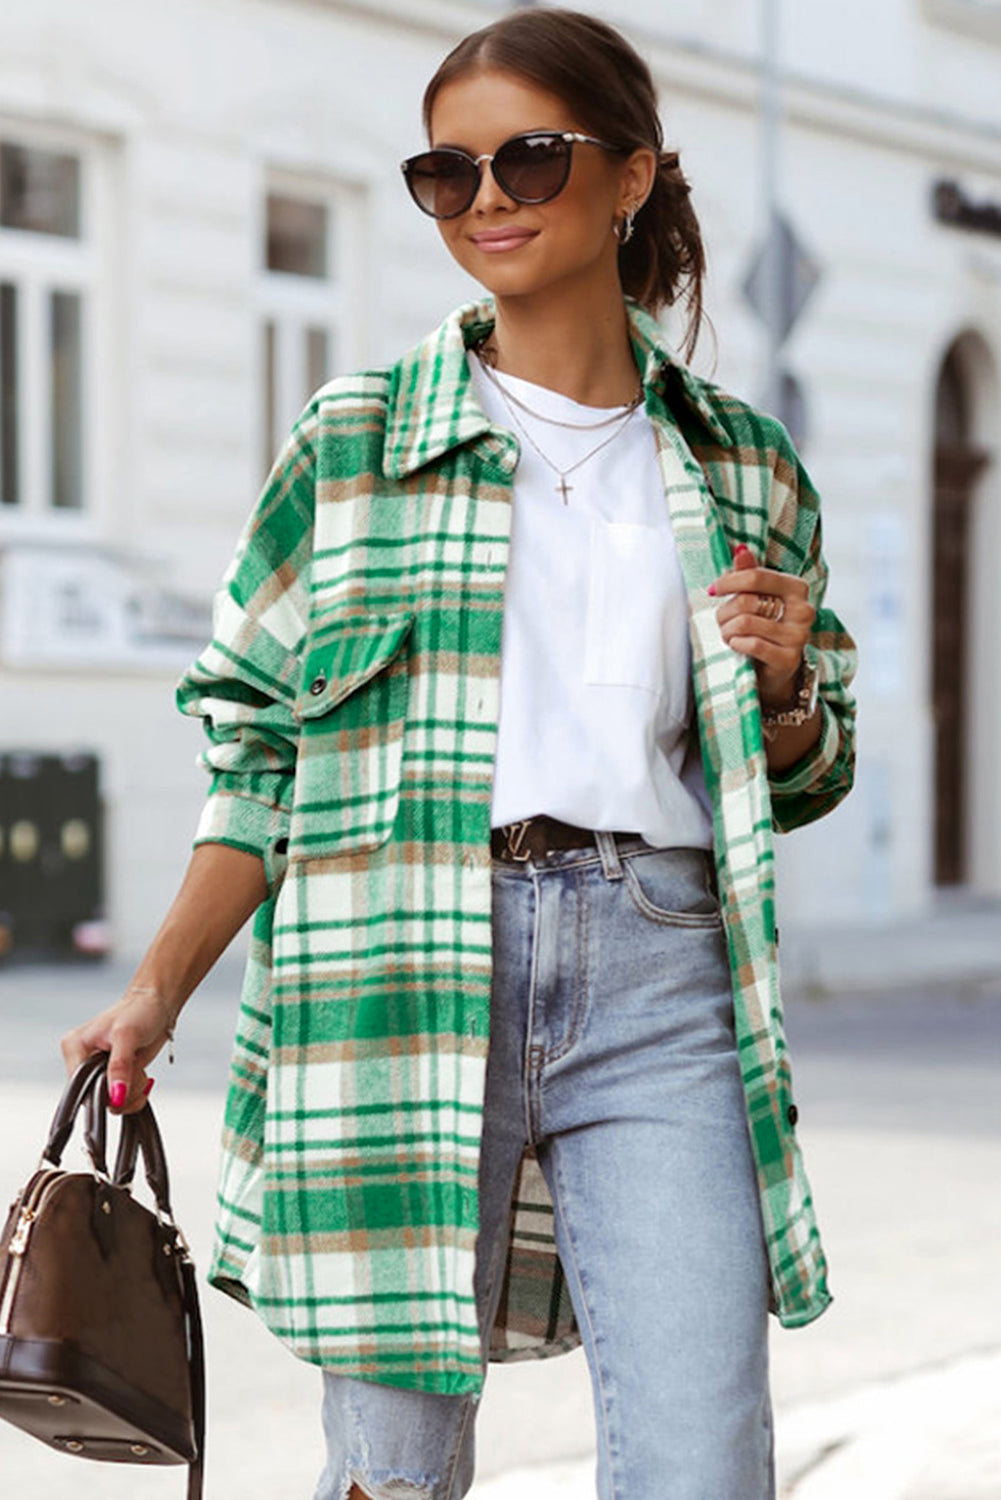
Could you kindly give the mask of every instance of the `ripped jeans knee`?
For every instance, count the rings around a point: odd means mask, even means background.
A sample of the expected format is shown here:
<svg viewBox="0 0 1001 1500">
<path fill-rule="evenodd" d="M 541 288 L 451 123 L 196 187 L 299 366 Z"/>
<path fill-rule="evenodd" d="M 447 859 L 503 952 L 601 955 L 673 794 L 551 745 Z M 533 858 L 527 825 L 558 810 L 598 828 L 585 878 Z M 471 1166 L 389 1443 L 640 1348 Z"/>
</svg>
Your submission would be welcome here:
<svg viewBox="0 0 1001 1500">
<path fill-rule="evenodd" d="M 313 1500 L 349 1500 L 353 1484 L 370 1500 L 462 1500 L 472 1485 L 474 1465 L 473 1436 L 477 1400 L 472 1396 L 444 1396 L 360 1380 L 323 1371 L 323 1424 L 328 1459 Z"/>
<path fill-rule="evenodd" d="M 414 1476 L 395 1474 L 382 1476 L 376 1473 L 355 1474 L 351 1473 L 346 1476 L 347 1487 L 344 1491 L 344 1500 L 348 1500 L 355 1485 L 368 1500 L 433 1500 L 437 1479 L 432 1476 Z"/>
</svg>

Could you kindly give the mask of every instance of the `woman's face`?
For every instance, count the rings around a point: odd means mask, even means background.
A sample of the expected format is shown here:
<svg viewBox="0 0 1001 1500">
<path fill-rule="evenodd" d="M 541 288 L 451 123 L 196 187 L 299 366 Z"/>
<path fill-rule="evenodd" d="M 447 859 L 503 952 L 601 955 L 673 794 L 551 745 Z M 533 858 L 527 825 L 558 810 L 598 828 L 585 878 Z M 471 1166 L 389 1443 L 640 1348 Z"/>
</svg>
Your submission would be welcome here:
<svg viewBox="0 0 1001 1500">
<path fill-rule="evenodd" d="M 585 296 L 603 282 L 618 287 L 617 243 L 612 226 L 634 198 L 644 199 L 649 188 L 642 159 L 654 154 L 639 152 L 628 158 L 593 145 L 574 143 L 569 181 L 557 196 L 544 204 L 522 204 L 506 195 L 484 162 L 478 194 L 469 209 L 457 218 L 438 221 L 442 238 L 456 261 L 486 289 L 501 298 L 523 297 L 575 287 Z M 431 145 L 459 147 L 474 157 L 493 153 L 512 136 L 535 130 L 572 130 L 592 135 L 558 97 L 513 74 L 484 68 L 449 82 L 438 93 L 431 116 Z"/>
</svg>

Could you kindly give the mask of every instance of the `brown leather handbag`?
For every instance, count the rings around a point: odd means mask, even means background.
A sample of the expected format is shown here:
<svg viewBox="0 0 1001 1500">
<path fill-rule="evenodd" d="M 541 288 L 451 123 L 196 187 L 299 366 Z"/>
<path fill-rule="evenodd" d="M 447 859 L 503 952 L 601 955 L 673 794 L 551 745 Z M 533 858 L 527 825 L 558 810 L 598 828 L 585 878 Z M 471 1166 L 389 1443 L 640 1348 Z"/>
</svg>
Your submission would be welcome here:
<svg viewBox="0 0 1001 1500">
<path fill-rule="evenodd" d="M 188 1500 L 200 1500 L 203 1476 L 205 1387 L 203 1341 L 194 1266 L 171 1209 L 166 1161 L 161 1136 L 150 1106 L 123 1118 L 114 1172 L 106 1170 L 107 1053 L 86 1060 L 70 1079 L 57 1109 L 39 1167 L 15 1201 L 0 1240 L 0 1416 L 61 1452 L 112 1462 L 189 1465 Z M 59 1165 L 78 1112 L 85 1106 L 85 1142 L 93 1171 L 68 1172 Z M 140 1154 L 156 1207 L 155 1213 L 134 1198 L 130 1188 Z"/>
</svg>

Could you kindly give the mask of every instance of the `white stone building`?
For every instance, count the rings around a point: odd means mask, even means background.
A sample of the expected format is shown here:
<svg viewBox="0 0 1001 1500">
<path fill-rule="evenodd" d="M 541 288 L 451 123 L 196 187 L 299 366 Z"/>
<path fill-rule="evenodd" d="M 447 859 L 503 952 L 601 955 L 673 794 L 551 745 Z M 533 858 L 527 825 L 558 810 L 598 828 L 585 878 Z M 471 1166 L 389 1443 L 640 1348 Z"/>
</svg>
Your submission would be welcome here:
<svg viewBox="0 0 1001 1500">
<path fill-rule="evenodd" d="M 418 147 L 421 88 L 445 49 L 504 8 L 481 0 L 150 0 L 0 0 L 0 749 L 97 752 L 107 812 L 109 912 L 119 950 L 137 952 L 160 916 L 181 872 L 204 788 L 198 728 L 173 710 L 172 684 L 207 630 L 207 603 L 277 445 L 312 388 L 337 371 L 392 359 L 473 291 L 404 193 L 397 162 Z M 821 277 L 787 343 L 785 363 L 805 397 L 804 458 L 823 495 L 832 602 L 860 641 L 860 752 L 856 791 L 834 815 L 780 843 L 783 926 L 890 917 L 923 909 L 944 883 L 1001 896 L 1000 611 L 995 575 L 1001 544 L 1001 4 L 996 0 L 844 0 L 836 7 L 783 2 L 781 204 Z M 624 26 L 652 63 L 662 91 L 667 139 L 681 150 L 710 251 L 708 306 L 719 342 L 702 342 L 694 366 L 754 400 L 762 389 L 762 332 L 740 289 L 761 236 L 759 0 L 610 0 L 587 7 Z"/>
</svg>

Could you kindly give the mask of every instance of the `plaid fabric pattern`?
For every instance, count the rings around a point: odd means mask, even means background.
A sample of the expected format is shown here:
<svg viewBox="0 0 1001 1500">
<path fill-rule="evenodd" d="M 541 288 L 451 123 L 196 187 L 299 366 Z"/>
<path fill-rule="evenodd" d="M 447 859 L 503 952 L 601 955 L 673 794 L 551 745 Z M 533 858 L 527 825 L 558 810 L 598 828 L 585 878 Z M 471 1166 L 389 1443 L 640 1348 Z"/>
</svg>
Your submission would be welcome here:
<svg viewBox="0 0 1001 1500">
<path fill-rule="evenodd" d="M 211 788 L 195 840 L 226 843 L 262 856 L 270 892 L 254 923 L 227 1100 L 212 1282 L 248 1303 L 300 1357 L 358 1377 L 445 1393 L 479 1390 L 483 1379 L 473 1295 L 478 1159 L 491 984 L 490 810 L 513 476 L 520 452 L 512 433 L 490 426 L 471 390 L 464 349 L 491 326 L 492 305 L 463 307 L 391 370 L 335 379 L 313 395 L 276 459 L 216 600 L 213 639 L 179 683 L 178 706 L 204 721 Z M 823 602 L 826 580 L 817 496 L 780 424 L 689 372 L 667 352 L 657 323 L 630 303 L 632 338 L 659 447 L 664 488 L 688 590 L 697 724 L 715 823 L 715 848 L 733 980 L 737 1036 L 771 1269 L 773 1310 L 785 1326 L 807 1323 L 827 1306 L 826 1268 L 796 1135 L 779 988 L 773 900 L 773 832 L 803 825 L 834 807 L 852 786 L 854 643 Z M 818 613 L 809 650 L 820 665 L 823 728 L 817 747 L 784 774 L 768 777 L 753 665 L 723 644 L 708 588 L 743 540 L 771 565 L 805 577 Z M 570 1348 L 578 1339 L 552 1236 L 552 1207 L 532 1153 L 523 1161 L 492 1358 L 521 1358 Z"/>
</svg>

